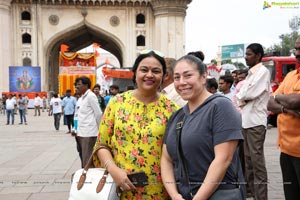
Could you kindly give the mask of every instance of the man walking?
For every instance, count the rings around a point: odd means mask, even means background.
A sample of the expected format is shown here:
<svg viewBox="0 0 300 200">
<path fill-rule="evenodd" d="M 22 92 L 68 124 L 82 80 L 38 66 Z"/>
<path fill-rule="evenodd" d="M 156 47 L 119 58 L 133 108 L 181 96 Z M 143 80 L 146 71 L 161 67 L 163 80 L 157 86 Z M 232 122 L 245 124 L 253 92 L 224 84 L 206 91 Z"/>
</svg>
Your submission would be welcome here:
<svg viewBox="0 0 300 200">
<path fill-rule="evenodd" d="M 19 124 L 23 124 L 23 120 L 24 120 L 24 124 L 27 125 L 26 116 L 25 110 L 26 100 L 20 93 L 19 95 L 19 99 L 17 100 L 18 108 L 19 108 L 20 122 Z"/>
<path fill-rule="evenodd" d="M 279 87 L 270 98 L 268 105 L 268 109 L 274 113 L 278 114 L 277 124 L 278 132 L 278 136 L 277 143 L 280 148 L 281 152 L 280 159 L 280 164 L 282 173 L 284 192 L 286 200 L 296 200 L 300 199 L 300 133 L 299 135 L 300 127 L 300 70 L 297 69 L 287 74 L 284 80 Z M 300 64 L 300 38 L 297 38 L 295 45 L 296 53 L 295 53 L 298 64 Z"/>
<path fill-rule="evenodd" d="M 74 122 L 73 121 L 74 117 L 74 113 L 76 104 L 76 99 L 72 96 L 71 95 L 71 90 L 69 89 L 67 90 L 66 91 L 66 97 L 63 98 L 62 105 L 62 111 L 65 116 L 67 121 L 68 131 L 67 133 L 71 133 L 71 131 L 74 126 Z"/>
<path fill-rule="evenodd" d="M 81 159 L 81 164 L 83 168 L 85 166 L 93 150 L 94 145 L 96 141 L 101 117 L 102 117 L 102 113 L 99 106 L 97 96 L 90 90 L 91 84 L 91 80 L 87 77 L 83 76 L 75 79 L 76 92 L 82 96 L 77 101 L 75 113 L 78 123 L 76 141 L 78 146 L 77 149 L 79 151 L 79 155 Z"/>
<path fill-rule="evenodd" d="M 12 125 L 14 125 L 14 109 L 16 105 L 16 101 L 13 98 L 12 94 L 9 94 L 9 98 L 6 101 L 6 109 L 7 121 L 6 125 L 9 125 L 10 123 L 10 116 L 11 118 Z"/>
<path fill-rule="evenodd" d="M 236 95 L 239 105 L 242 109 L 242 129 L 244 137 L 245 174 L 245 178 L 252 193 L 257 200 L 268 200 L 268 187 L 267 183 L 268 181 L 264 155 L 264 145 L 267 123 L 267 106 L 271 90 L 270 81 L 270 74 L 267 68 L 261 64 L 261 60 L 264 54 L 262 44 L 254 43 L 248 46 L 246 50 L 246 55 L 245 57 L 246 63 L 249 67 L 249 72 L 240 90 Z"/>
<path fill-rule="evenodd" d="M 62 110 L 62 101 L 59 97 L 58 99 L 58 95 L 56 92 L 53 96 L 53 97 L 50 102 L 50 107 L 48 115 L 50 116 L 51 111 L 52 112 L 54 117 L 54 125 L 56 130 L 59 130 L 60 125 L 60 121 Z"/>
<path fill-rule="evenodd" d="M 34 99 L 34 101 L 35 115 L 33 116 L 37 116 L 37 112 L 38 112 L 38 116 L 40 116 L 40 107 L 42 103 L 42 100 L 39 96 L 37 92 Z"/>
</svg>

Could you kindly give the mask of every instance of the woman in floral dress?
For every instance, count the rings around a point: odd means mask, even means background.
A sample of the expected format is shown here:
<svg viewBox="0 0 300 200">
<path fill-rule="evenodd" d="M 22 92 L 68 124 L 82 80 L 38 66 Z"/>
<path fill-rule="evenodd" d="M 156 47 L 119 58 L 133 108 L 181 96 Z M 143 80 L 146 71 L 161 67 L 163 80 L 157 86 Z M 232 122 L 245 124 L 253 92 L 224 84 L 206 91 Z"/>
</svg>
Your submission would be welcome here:
<svg viewBox="0 0 300 200">
<path fill-rule="evenodd" d="M 168 195 L 162 184 L 160 169 L 160 164 L 162 144 L 167 122 L 172 113 L 178 109 L 178 106 L 166 97 L 158 92 L 164 76 L 166 72 L 166 66 L 163 57 L 160 53 L 154 50 L 143 51 L 137 58 L 133 67 L 134 76 L 133 80 L 136 85 L 137 89 L 128 91 L 124 93 L 119 94 L 111 99 L 105 111 L 100 124 L 99 133 L 95 148 L 96 149 L 103 145 L 107 146 L 112 150 L 102 149 L 98 150 L 97 154 L 94 158 L 94 162 L 95 166 L 100 166 L 100 162 L 112 176 L 115 182 L 123 191 L 120 198 L 125 200 L 136 199 L 150 200 L 157 199 L 167 199 Z M 130 181 L 126 174 L 144 171 L 148 177 L 148 185 L 143 187 L 135 187 Z"/>
</svg>

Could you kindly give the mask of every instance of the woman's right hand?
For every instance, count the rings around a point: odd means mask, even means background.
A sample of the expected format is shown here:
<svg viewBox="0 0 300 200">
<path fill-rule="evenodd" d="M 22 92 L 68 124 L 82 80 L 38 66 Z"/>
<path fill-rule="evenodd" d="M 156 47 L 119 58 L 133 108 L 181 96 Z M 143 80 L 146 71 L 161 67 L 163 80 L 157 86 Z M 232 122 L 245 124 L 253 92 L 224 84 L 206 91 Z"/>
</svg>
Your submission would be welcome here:
<svg viewBox="0 0 300 200">
<path fill-rule="evenodd" d="M 127 172 L 124 170 L 115 165 L 110 167 L 112 168 L 109 171 L 109 172 L 117 185 L 119 186 L 122 191 L 129 191 L 136 190 L 135 186 L 132 183 L 129 179 L 127 175 Z"/>
</svg>

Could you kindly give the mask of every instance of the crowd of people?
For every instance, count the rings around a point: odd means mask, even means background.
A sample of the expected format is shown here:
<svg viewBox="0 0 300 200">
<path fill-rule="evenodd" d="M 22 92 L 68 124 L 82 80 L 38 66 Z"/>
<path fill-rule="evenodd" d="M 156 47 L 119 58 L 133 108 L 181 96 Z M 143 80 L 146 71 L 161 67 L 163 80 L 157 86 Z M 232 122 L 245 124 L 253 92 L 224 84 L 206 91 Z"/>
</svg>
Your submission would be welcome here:
<svg viewBox="0 0 300 200">
<path fill-rule="evenodd" d="M 289 200 L 298 199 L 300 195 L 300 136 L 298 132 L 300 122 L 299 69 L 290 72 L 276 91 L 272 93 L 269 70 L 261 63 L 264 52 L 262 45 L 254 42 L 246 48 L 245 59 L 248 69 L 235 70 L 216 79 L 208 76 L 203 52 L 199 51 L 189 53 L 178 59 L 165 57 L 158 50 L 143 50 L 137 57 L 132 67 L 134 87 L 120 93 L 119 85 L 111 85 L 107 96 L 100 94 L 101 88 L 98 83 L 92 87 L 90 79 L 84 76 L 76 79 L 74 84 L 76 89 L 74 98 L 70 89 L 62 99 L 56 93 L 52 94 L 48 109 L 43 99 L 37 95 L 34 101 L 35 116 L 40 115 L 40 105 L 48 111 L 49 116 L 54 115 L 54 128 L 59 131 L 61 115 L 65 117 L 69 133 L 75 138 L 82 168 L 85 166 L 90 156 L 95 152 L 93 163 L 94 167 L 104 167 L 110 173 L 121 192 L 121 199 L 172 199 L 176 200 L 203 199 L 225 199 L 238 200 L 250 197 L 256 200 L 268 200 L 268 179 L 264 154 L 264 144 L 267 127 L 267 119 L 270 111 L 278 115 L 278 144 L 281 150 L 280 163 L 283 177 L 285 198 Z M 17 100 L 10 95 L 4 102 L 2 98 L 2 112 L 6 112 L 7 124 L 14 123 L 14 109 L 18 106 L 20 117 L 20 124 L 27 124 L 25 110 L 27 101 L 21 94 Z M 128 178 L 128 174 L 142 172 L 147 176 L 148 180 L 143 186 L 138 186 Z M 295 43 L 297 60 L 300 64 L 300 38 Z"/>
</svg>

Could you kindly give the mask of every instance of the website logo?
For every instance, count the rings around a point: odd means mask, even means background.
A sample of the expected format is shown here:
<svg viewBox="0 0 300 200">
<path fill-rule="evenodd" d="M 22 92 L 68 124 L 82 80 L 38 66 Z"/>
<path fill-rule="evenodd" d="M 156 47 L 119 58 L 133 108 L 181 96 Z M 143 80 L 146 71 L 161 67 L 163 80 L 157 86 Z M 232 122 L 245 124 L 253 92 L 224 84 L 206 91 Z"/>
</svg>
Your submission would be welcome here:
<svg viewBox="0 0 300 200">
<path fill-rule="evenodd" d="M 271 7 L 271 5 L 266 1 L 264 1 L 263 10 L 264 10 Z"/>
<path fill-rule="evenodd" d="M 268 9 L 266 8 L 277 7 L 281 9 L 299 9 L 300 7 L 300 2 L 298 1 L 276 1 L 269 3 L 266 1 L 264 1 L 263 8 L 263 10 Z"/>
</svg>

